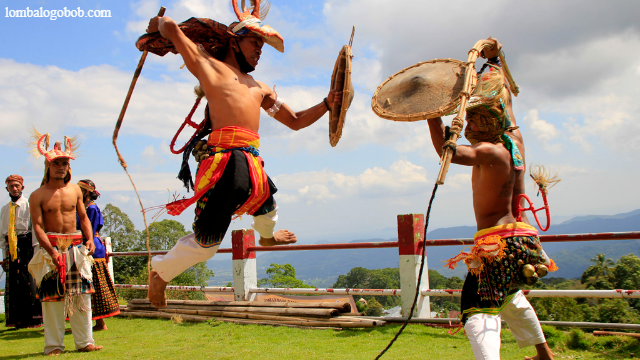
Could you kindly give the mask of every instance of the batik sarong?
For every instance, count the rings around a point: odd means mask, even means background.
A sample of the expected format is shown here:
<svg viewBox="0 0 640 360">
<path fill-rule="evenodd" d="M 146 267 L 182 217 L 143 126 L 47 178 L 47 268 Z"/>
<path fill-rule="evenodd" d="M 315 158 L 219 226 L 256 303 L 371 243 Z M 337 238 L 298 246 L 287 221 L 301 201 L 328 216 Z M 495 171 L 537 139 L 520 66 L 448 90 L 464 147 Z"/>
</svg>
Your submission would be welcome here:
<svg viewBox="0 0 640 360">
<path fill-rule="evenodd" d="M 548 257 L 542 248 L 535 228 L 525 223 L 513 223 L 493 227 L 479 231 L 474 235 L 474 245 L 469 252 L 463 252 L 448 261 L 449 268 L 454 268 L 457 262 L 464 261 L 467 265 L 469 270 L 463 286 L 461 303 L 462 321 L 475 314 L 481 313 L 493 315 L 499 314 L 502 308 L 519 289 L 524 285 L 526 280 L 522 270 L 525 264 L 535 265 L 546 264 L 551 272 L 557 270 L 557 266 Z"/>
<path fill-rule="evenodd" d="M 36 282 L 38 295 L 41 302 L 66 301 L 66 310 L 68 315 L 75 309 L 82 311 L 89 310 L 89 304 L 83 304 L 79 295 L 95 293 L 92 284 L 92 277 L 91 268 L 94 260 L 88 253 L 87 249 L 82 243 L 82 233 L 79 231 L 72 234 L 47 233 L 50 244 L 57 249 L 63 259 L 62 263 L 54 264 L 49 254 L 43 249 L 38 250 L 29 264 L 29 270 Z"/>
<path fill-rule="evenodd" d="M 193 227 L 196 242 L 203 247 L 210 247 L 219 245 L 230 224 L 233 215 L 251 214 L 255 216 L 265 214 L 275 209 L 275 202 L 272 195 L 278 190 L 266 174 L 263 168 L 263 160 L 258 156 L 259 140 L 259 134 L 240 127 L 226 127 L 214 131 L 209 135 L 208 146 L 212 149 L 209 157 L 199 163 L 195 184 L 195 194 L 192 198 L 175 201 L 167 205 L 168 214 L 178 215 L 190 205 L 197 202 Z"/>
<path fill-rule="evenodd" d="M 11 260 L 14 256 L 5 256 L 8 262 L 7 266 L 4 302 L 5 300 L 6 327 L 15 327 L 16 329 L 38 327 L 42 325 L 42 315 L 41 304 L 37 297 L 37 290 L 35 281 L 28 271 L 28 265 L 34 254 L 31 233 L 17 235 L 17 244 L 15 251 L 17 256 L 15 260 Z M 11 254 L 9 247 L 5 247 L 5 254 Z"/>
<path fill-rule="evenodd" d="M 92 284 L 95 290 L 95 291 L 91 296 L 92 320 L 100 319 L 117 315 L 120 313 L 119 305 L 114 286 L 107 268 L 107 261 L 103 258 L 94 259 L 94 263 L 92 267 Z"/>
</svg>

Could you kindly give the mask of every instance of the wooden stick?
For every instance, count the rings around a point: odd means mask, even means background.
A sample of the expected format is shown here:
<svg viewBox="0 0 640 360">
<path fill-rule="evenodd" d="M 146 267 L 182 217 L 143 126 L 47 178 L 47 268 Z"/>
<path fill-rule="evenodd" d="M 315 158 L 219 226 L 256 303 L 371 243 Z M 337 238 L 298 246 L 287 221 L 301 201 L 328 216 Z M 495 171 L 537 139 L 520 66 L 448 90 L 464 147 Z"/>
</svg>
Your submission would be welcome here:
<svg viewBox="0 0 640 360">
<path fill-rule="evenodd" d="M 320 309 L 298 308 L 280 308 L 258 307 L 245 307 L 223 306 L 207 306 L 207 307 L 188 305 L 168 305 L 167 309 L 186 310 L 211 311 L 229 311 L 233 312 L 256 313 L 278 314 L 285 315 L 305 315 L 329 317 L 338 314 L 337 309 Z M 131 310 L 152 310 L 151 306 L 138 306 L 132 305 Z M 162 307 L 159 311 L 165 310 Z"/>
<path fill-rule="evenodd" d="M 479 40 L 469 52 L 465 73 L 465 79 L 462 92 L 461 93 L 461 101 L 458 114 L 452 121 L 452 125 L 460 126 L 461 131 L 463 126 L 466 113 L 466 108 L 474 82 L 476 81 L 475 62 L 483 49 L 492 47 L 494 43 L 491 39 Z M 450 165 L 453 154 L 452 150 L 449 148 L 445 148 L 441 158 L 441 167 L 438 175 L 437 182 L 438 185 L 443 185 Z M 459 135 L 452 133 L 450 140 L 457 141 Z"/>
<path fill-rule="evenodd" d="M 186 305 L 209 306 L 249 306 L 253 307 L 294 308 L 323 308 L 336 309 L 342 312 L 351 312 L 351 305 L 346 302 L 306 302 L 302 303 L 290 302 L 268 302 L 246 301 L 224 301 L 190 300 L 167 300 L 167 305 Z M 131 299 L 128 303 L 138 305 L 145 304 L 149 305 L 150 301 L 147 299 Z"/>
<path fill-rule="evenodd" d="M 594 331 L 593 334 L 595 336 L 626 336 L 633 337 L 639 339 L 640 339 L 640 334 L 636 333 L 613 332 L 608 331 Z"/>
<path fill-rule="evenodd" d="M 133 187 L 138 199 L 141 208 L 146 231 L 146 246 L 149 253 L 147 267 L 150 274 L 150 263 L 151 253 L 149 242 L 149 233 L 145 211 L 139 194 L 131 176 L 128 172 L 126 162 L 119 151 L 117 144 L 117 139 L 130 99 L 147 56 L 148 51 L 144 50 L 134 74 L 131 84 L 124 102 L 115 127 L 112 139 L 112 142 L 118 157 L 118 160 L 126 173 Z M 163 16 L 166 10 L 166 7 L 161 7 L 158 13 L 159 18 Z"/>
</svg>

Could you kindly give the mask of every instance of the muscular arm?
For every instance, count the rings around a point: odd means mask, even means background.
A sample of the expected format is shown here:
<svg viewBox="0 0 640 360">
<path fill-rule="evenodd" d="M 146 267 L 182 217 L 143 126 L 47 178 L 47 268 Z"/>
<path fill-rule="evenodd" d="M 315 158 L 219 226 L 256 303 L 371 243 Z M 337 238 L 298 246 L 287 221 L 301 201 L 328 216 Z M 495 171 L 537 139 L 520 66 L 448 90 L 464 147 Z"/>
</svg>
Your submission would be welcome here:
<svg viewBox="0 0 640 360">
<path fill-rule="evenodd" d="M 151 19 L 147 31 L 150 33 L 158 31 L 164 38 L 169 39 L 176 48 L 183 59 L 188 70 L 200 81 L 204 75 L 203 68 L 205 63 L 209 63 L 209 61 L 202 56 L 196 44 L 191 41 L 182 31 L 174 20 L 168 17 L 156 17 Z M 210 60 L 215 63 L 215 58 Z"/>
<path fill-rule="evenodd" d="M 95 251 L 95 245 L 93 240 L 93 236 L 92 227 L 86 212 L 82 198 L 82 194 L 80 188 L 76 186 L 77 200 L 76 207 L 81 227 L 82 232 L 86 240 L 86 246 L 90 255 Z"/>
<path fill-rule="evenodd" d="M 37 190 L 36 192 L 32 193 L 29 199 L 30 213 L 32 225 L 33 236 L 36 236 L 39 244 L 51 257 L 55 265 L 58 261 L 59 254 L 51 244 L 44 228 L 42 208 L 42 199 Z"/>
<path fill-rule="evenodd" d="M 326 104 L 325 106 L 324 100 L 308 109 L 297 112 L 294 112 L 288 105 L 283 103 L 280 109 L 275 115 L 275 119 L 291 129 L 296 131 L 311 125 L 323 116 L 327 111 Z M 342 92 L 332 91 L 328 92 L 327 101 L 331 109 L 332 107 L 341 103 L 341 96 Z M 264 110 L 266 110 L 272 107 L 276 100 L 276 94 L 271 90 L 269 90 L 261 105 Z M 262 88 L 269 89 L 265 84 L 260 82 Z"/>
<path fill-rule="evenodd" d="M 493 147 L 489 146 L 484 146 L 480 143 L 473 146 L 463 145 L 458 145 L 456 149 L 456 153 L 452 158 L 452 163 L 468 166 L 482 165 L 495 157 Z M 444 142 L 445 144 L 444 133 L 445 127 L 440 117 L 427 120 L 429 126 L 431 138 L 435 149 L 439 156 L 442 156 Z"/>
</svg>

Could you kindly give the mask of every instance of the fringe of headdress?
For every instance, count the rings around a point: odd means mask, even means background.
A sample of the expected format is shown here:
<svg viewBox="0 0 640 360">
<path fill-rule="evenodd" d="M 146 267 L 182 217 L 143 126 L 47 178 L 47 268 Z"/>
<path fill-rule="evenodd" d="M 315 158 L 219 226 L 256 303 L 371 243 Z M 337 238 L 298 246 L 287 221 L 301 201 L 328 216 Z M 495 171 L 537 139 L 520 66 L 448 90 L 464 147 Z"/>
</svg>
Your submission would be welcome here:
<svg viewBox="0 0 640 360">
<path fill-rule="evenodd" d="M 558 177 L 557 173 L 552 176 L 551 175 L 549 170 L 545 169 L 545 167 L 541 165 L 536 165 L 531 167 L 530 168 L 530 175 L 533 179 L 538 187 L 539 191 L 545 193 L 551 188 L 561 181 Z"/>
</svg>

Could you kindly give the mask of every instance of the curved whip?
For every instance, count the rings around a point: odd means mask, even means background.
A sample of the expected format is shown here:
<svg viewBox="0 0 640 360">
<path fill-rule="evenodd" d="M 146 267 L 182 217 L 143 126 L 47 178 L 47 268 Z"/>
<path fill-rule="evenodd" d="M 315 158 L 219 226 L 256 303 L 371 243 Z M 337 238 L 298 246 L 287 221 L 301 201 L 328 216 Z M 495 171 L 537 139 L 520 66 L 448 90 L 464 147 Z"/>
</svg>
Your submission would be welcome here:
<svg viewBox="0 0 640 360">
<path fill-rule="evenodd" d="M 148 52 L 144 50 L 136 69 L 126 97 L 115 127 L 112 140 L 113 145 L 117 154 L 119 163 L 123 168 L 129 178 L 130 181 L 138 198 L 139 203 L 142 210 L 146 233 L 146 246 L 149 253 L 147 267 L 150 273 L 150 262 L 151 254 L 149 240 L 149 230 L 143 205 L 135 184 L 127 169 L 127 164 L 119 151 L 117 144 L 117 139 L 130 99 L 147 56 Z M 166 11 L 166 7 L 161 7 L 157 16 L 162 17 Z"/>
</svg>

